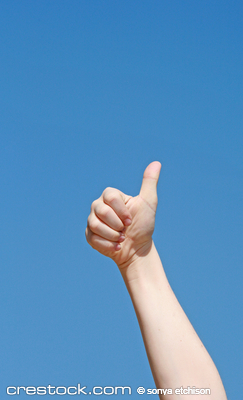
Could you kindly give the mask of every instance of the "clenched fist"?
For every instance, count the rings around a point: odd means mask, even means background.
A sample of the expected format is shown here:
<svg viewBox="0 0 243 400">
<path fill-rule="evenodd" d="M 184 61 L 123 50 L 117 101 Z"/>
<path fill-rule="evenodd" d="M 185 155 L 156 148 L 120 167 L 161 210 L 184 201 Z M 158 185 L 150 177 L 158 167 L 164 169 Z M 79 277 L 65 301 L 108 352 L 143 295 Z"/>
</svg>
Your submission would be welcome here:
<svg viewBox="0 0 243 400">
<path fill-rule="evenodd" d="M 134 197 L 129 196 L 114 188 L 106 188 L 99 199 L 95 200 L 92 204 L 86 230 L 86 238 L 89 244 L 95 249 L 104 255 L 113 259 L 120 268 L 129 265 L 137 257 L 142 256 L 148 252 L 152 243 L 152 236 L 154 229 L 156 209 L 157 207 L 157 184 L 159 177 L 161 167 L 160 163 L 155 161 L 148 165 L 144 173 L 140 192 L 138 196 Z"/>
</svg>

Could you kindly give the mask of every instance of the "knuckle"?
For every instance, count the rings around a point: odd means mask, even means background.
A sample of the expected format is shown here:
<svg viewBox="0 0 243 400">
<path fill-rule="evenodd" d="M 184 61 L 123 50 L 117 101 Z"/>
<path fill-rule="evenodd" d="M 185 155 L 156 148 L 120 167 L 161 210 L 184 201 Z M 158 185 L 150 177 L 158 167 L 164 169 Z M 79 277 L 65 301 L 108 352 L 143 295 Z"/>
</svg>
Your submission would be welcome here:
<svg viewBox="0 0 243 400">
<path fill-rule="evenodd" d="M 118 195 L 116 190 L 112 188 L 108 188 L 103 192 L 103 196 L 106 203 L 110 204 L 115 200 L 117 199 Z"/>
<path fill-rule="evenodd" d="M 91 218 L 89 222 L 88 222 L 90 230 L 94 232 L 95 230 L 96 232 L 99 222 L 97 219 L 93 218 L 92 219 Z"/>
<path fill-rule="evenodd" d="M 99 204 L 99 199 L 95 200 L 94 200 L 91 205 L 91 212 L 96 209 L 98 202 Z"/>
<path fill-rule="evenodd" d="M 114 203 L 114 201 L 116 198 L 115 194 L 110 192 L 111 193 L 108 193 L 106 197 L 106 200 L 110 205 L 113 201 Z"/>
<path fill-rule="evenodd" d="M 90 231 L 89 237 L 89 241 L 88 242 L 93 249 L 95 246 L 95 239 L 94 241 L 95 235 L 91 232 Z"/>
<path fill-rule="evenodd" d="M 105 219 L 109 214 L 110 212 L 109 208 L 105 207 L 101 207 L 103 208 L 100 208 L 100 216 Z"/>
<path fill-rule="evenodd" d="M 112 189 L 114 188 L 108 187 L 103 191 L 103 196 L 107 194 L 109 192 L 115 189 Z"/>
<path fill-rule="evenodd" d="M 90 229 L 87 227 L 85 231 L 85 233 L 86 239 L 89 244 L 91 244 L 91 234 L 92 236 Z"/>
</svg>

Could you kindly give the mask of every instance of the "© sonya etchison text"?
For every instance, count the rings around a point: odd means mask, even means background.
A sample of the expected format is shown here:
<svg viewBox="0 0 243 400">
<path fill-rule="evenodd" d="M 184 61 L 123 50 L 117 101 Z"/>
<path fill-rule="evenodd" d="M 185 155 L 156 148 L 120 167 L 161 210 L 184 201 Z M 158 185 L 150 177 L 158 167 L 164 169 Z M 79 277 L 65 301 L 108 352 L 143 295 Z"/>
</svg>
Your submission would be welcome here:
<svg viewBox="0 0 243 400">
<path fill-rule="evenodd" d="M 137 389 L 137 393 L 141 395 L 145 394 L 150 395 L 156 395 L 154 394 L 161 395 L 170 395 L 174 394 L 178 395 L 183 394 L 193 395 L 198 394 L 204 395 L 208 395 L 212 394 L 210 388 L 196 388 L 195 386 L 191 387 L 189 386 L 186 388 L 182 387 L 178 388 L 177 388 L 173 390 L 172 388 L 163 388 L 165 389 L 159 388 L 153 388 L 155 389 L 149 388 L 145 389 L 144 387 L 138 387 Z"/>
</svg>

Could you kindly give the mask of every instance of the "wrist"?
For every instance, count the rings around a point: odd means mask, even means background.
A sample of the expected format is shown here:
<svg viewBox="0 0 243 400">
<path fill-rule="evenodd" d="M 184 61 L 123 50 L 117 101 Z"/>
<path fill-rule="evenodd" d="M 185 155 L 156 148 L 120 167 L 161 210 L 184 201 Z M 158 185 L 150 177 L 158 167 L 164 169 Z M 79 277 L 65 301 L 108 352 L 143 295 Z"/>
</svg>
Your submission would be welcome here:
<svg viewBox="0 0 243 400">
<path fill-rule="evenodd" d="M 168 283 L 167 279 L 165 275 L 161 261 L 153 241 L 152 240 L 147 243 L 140 249 L 134 255 L 130 260 L 123 264 L 118 266 L 125 283 L 130 293 L 134 285 L 144 287 L 151 286 L 156 287 L 161 285 L 161 280 Z"/>
<path fill-rule="evenodd" d="M 128 261 L 122 262 L 116 262 L 117 265 L 120 271 L 123 272 L 129 270 L 131 265 L 135 265 L 140 264 L 143 257 L 147 257 L 150 253 L 152 251 L 153 243 L 152 239 L 151 239 L 145 243 L 136 249 L 136 248 L 133 249 L 134 253 L 131 257 L 126 260 Z"/>
</svg>

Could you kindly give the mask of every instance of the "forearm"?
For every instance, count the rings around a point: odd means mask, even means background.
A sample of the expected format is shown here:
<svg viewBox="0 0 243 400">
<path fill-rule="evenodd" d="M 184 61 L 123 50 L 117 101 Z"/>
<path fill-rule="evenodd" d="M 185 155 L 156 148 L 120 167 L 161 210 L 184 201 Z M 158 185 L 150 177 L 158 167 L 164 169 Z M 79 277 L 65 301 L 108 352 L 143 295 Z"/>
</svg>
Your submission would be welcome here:
<svg viewBox="0 0 243 400">
<path fill-rule="evenodd" d="M 175 388 L 185 387 L 210 388 L 211 396 L 202 395 L 203 399 L 209 398 L 215 400 L 225 400 L 226 397 L 222 383 L 217 370 L 212 360 L 193 328 L 175 296 L 169 284 L 164 271 L 158 254 L 153 243 L 152 243 L 146 254 L 137 258 L 130 264 L 121 268 L 121 272 L 130 295 L 137 315 L 149 361 L 157 388 L 172 388 L 174 394 Z M 179 400 L 180 396 L 168 394 L 168 399 L 175 399 Z M 183 394 L 182 399 L 191 399 L 190 395 Z M 199 399 L 201 395 L 196 395 L 192 398 Z M 164 395 L 160 397 L 166 400 L 167 396 Z"/>
</svg>

